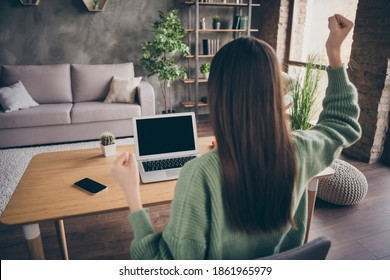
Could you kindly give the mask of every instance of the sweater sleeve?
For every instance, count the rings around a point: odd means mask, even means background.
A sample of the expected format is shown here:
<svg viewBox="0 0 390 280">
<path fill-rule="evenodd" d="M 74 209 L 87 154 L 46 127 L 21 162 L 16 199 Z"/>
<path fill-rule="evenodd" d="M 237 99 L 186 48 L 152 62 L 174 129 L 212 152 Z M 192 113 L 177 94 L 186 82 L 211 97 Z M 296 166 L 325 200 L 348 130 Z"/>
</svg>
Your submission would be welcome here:
<svg viewBox="0 0 390 280">
<path fill-rule="evenodd" d="M 331 164 L 333 160 L 339 156 L 343 147 L 347 147 L 351 145 L 361 137 L 361 128 L 358 122 L 359 112 L 359 107 L 357 103 L 357 91 L 353 84 L 349 82 L 346 71 L 344 67 L 334 69 L 327 68 L 329 82 L 325 97 L 323 101 L 323 110 L 320 114 L 318 124 L 306 131 L 298 130 L 293 132 L 299 164 L 299 172 L 301 182 L 305 182 Z"/>
<path fill-rule="evenodd" d="M 169 222 L 162 233 L 155 233 L 149 215 L 148 209 L 142 209 L 129 215 L 129 220 L 132 226 L 134 233 L 134 239 L 131 245 L 131 255 L 133 259 L 202 259 L 206 258 L 206 254 L 208 230 L 208 201 L 203 181 L 203 176 L 200 176 L 197 166 L 197 160 L 193 160 L 184 166 L 179 179 L 176 185 L 174 198 L 171 205 Z"/>
</svg>

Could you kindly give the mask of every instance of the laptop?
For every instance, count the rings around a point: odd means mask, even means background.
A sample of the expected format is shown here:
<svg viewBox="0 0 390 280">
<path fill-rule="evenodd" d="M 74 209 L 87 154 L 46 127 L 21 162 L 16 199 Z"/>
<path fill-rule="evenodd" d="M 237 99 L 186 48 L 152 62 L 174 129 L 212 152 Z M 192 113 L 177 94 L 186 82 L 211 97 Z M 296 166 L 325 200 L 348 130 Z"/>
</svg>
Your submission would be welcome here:
<svg viewBox="0 0 390 280">
<path fill-rule="evenodd" d="M 198 152 L 196 122 L 194 113 L 190 112 L 188 113 L 182 113 L 135 117 L 133 118 L 134 138 L 135 150 L 139 168 L 140 176 L 143 183 L 146 183 L 178 179 L 182 167 L 186 162 L 199 156 Z"/>
</svg>

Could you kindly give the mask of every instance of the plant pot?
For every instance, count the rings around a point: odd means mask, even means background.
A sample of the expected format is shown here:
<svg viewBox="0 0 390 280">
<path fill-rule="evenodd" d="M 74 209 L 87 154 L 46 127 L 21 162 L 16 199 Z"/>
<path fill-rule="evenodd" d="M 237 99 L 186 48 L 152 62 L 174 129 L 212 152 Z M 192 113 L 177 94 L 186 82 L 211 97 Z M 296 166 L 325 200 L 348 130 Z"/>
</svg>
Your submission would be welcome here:
<svg viewBox="0 0 390 280">
<path fill-rule="evenodd" d="M 221 23 L 219 22 L 213 22 L 213 29 L 219 30 L 220 28 Z"/>
<path fill-rule="evenodd" d="M 172 113 L 171 110 L 168 110 L 168 113 L 164 110 L 163 109 L 162 114 L 164 114 L 176 113 L 175 110 L 172 110 Z"/>
<path fill-rule="evenodd" d="M 101 144 L 101 148 L 102 152 L 105 157 L 114 156 L 116 153 L 116 144 L 112 144 L 112 145 L 105 146 Z"/>
<path fill-rule="evenodd" d="M 202 73 L 204 74 L 204 78 L 208 80 L 209 78 L 209 73 Z"/>
<path fill-rule="evenodd" d="M 208 99 L 207 96 L 202 96 L 200 99 L 200 101 L 207 104 L 208 103 Z"/>
</svg>

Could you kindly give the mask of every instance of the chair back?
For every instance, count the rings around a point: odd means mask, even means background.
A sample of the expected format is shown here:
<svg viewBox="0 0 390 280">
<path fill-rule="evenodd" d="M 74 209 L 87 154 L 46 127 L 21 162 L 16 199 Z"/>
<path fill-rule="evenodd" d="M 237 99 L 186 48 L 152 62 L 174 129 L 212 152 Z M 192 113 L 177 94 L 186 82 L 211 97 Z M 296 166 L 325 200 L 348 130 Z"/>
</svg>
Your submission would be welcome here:
<svg viewBox="0 0 390 280">
<path fill-rule="evenodd" d="M 303 245 L 283 252 L 273 255 L 262 258 L 260 259 L 271 260 L 325 260 L 329 251 L 331 244 L 331 240 L 325 236 L 321 236 Z"/>
</svg>

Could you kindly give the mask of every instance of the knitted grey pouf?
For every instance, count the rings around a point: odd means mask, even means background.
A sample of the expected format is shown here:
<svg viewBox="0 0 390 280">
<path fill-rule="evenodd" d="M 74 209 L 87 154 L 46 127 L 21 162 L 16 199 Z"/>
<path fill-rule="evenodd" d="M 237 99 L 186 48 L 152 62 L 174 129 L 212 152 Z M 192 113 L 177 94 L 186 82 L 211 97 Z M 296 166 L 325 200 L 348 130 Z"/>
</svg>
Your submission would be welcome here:
<svg viewBox="0 0 390 280">
<path fill-rule="evenodd" d="M 333 175 L 319 180 L 318 188 L 317 197 L 327 202 L 339 205 L 351 205 L 355 204 L 359 202 L 366 196 L 368 188 L 368 184 L 366 179 L 364 175 L 356 168 L 350 164 L 342 160 L 336 159 L 330 166 L 336 171 Z"/>
</svg>

